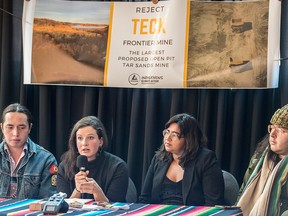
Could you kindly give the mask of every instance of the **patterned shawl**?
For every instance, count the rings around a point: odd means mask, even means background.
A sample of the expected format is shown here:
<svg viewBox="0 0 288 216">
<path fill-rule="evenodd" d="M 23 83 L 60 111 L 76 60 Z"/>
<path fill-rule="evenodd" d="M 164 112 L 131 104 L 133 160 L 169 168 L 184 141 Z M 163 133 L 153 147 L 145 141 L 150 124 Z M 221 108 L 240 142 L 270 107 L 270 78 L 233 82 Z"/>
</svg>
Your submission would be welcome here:
<svg viewBox="0 0 288 216">
<path fill-rule="evenodd" d="M 237 206 L 241 207 L 244 216 L 252 216 L 279 215 L 280 205 L 280 200 L 281 188 L 287 180 L 288 176 L 288 156 L 284 157 L 274 168 L 274 162 L 268 158 L 267 154 L 268 150 L 266 149 L 255 168 L 249 179 L 237 204 Z"/>
</svg>

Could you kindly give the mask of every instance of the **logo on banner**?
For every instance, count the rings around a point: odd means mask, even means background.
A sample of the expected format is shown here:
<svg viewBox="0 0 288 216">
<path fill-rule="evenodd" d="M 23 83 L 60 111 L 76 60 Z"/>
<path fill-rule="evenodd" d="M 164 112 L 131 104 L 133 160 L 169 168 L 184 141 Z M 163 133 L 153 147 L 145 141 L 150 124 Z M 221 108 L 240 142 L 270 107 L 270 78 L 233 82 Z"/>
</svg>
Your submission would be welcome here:
<svg viewBox="0 0 288 216">
<path fill-rule="evenodd" d="M 137 85 L 140 81 L 140 76 L 138 74 L 134 73 L 130 75 L 128 79 L 129 83 L 132 85 Z"/>
</svg>

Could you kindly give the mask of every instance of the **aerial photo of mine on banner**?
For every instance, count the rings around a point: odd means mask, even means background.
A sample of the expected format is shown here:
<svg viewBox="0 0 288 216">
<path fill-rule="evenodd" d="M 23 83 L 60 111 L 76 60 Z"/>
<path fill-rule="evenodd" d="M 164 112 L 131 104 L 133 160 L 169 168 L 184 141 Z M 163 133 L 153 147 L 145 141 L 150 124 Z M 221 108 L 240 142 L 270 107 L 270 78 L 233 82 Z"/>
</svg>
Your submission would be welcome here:
<svg viewBox="0 0 288 216">
<path fill-rule="evenodd" d="M 149 2 L 115 2 L 44 0 L 32 0 L 24 2 L 23 19 L 24 84 L 45 85 L 61 85 L 115 87 L 134 88 L 278 88 L 280 58 L 280 31 L 281 1 L 216 1 L 176 0 L 160 1 L 156 4 Z"/>
</svg>

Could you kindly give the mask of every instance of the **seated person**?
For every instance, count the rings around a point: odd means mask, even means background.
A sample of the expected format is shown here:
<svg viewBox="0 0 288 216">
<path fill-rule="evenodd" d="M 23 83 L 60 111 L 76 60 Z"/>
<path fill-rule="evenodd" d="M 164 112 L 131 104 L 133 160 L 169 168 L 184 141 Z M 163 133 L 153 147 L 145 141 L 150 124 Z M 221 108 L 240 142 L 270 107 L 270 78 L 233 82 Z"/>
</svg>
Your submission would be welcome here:
<svg viewBox="0 0 288 216">
<path fill-rule="evenodd" d="M 242 185 L 240 189 L 237 205 L 241 207 L 244 215 L 280 215 L 288 209 L 288 181 L 287 183 L 288 175 L 288 104 L 277 110 L 272 117 L 268 126 L 268 130 L 269 136 L 265 136 L 263 140 L 259 143 L 255 152 L 250 161 L 249 167 L 246 171 Z"/>
<path fill-rule="evenodd" d="M 6 107 L 3 112 L 0 126 L 3 134 L 4 135 L 3 140 L 0 144 L 0 197 L 9 197 L 22 199 L 27 198 L 39 199 L 42 198 L 47 198 L 56 193 L 56 185 L 57 161 L 53 155 L 42 147 L 32 141 L 29 136 L 32 126 L 32 116 L 29 110 L 19 103 L 14 103 Z"/>
<path fill-rule="evenodd" d="M 207 140 L 201 129 L 197 120 L 193 117 L 187 114 L 179 114 L 172 117 L 166 124 L 163 133 L 163 143 L 153 158 L 145 178 L 143 189 L 139 198 L 139 202 L 145 203 L 166 204 L 205 206 L 212 206 L 217 204 L 221 205 L 224 201 L 224 181 L 222 171 L 218 163 L 215 153 L 205 147 Z"/>
<path fill-rule="evenodd" d="M 69 150 L 62 155 L 62 161 L 59 165 L 57 180 L 57 191 L 66 193 L 69 198 L 80 198 L 93 199 L 99 202 L 125 202 L 125 198 L 129 181 L 127 164 L 123 160 L 116 156 L 104 151 L 104 148 L 107 143 L 107 135 L 104 127 L 101 121 L 96 116 L 88 116 L 79 120 L 73 127 L 69 140 Z M 78 154 L 87 156 L 88 162 L 85 172 L 77 169 L 76 162 Z"/>
</svg>

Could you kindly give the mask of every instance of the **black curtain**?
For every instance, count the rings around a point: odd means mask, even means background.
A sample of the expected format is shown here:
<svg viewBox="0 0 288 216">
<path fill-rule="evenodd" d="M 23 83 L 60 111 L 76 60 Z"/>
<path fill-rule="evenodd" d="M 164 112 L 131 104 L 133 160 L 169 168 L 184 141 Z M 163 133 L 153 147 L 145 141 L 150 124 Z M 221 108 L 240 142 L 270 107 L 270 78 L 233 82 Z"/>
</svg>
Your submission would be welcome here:
<svg viewBox="0 0 288 216">
<path fill-rule="evenodd" d="M 215 151 L 223 169 L 232 173 L 241 185 L 244 172 L 257 143 L 267 132 L 267 125 L 274 111 L 288 102 L 288 60 L 281 61 L 279 88 L 275 89 L 170 89 L 139 89 L 96 87 L 59 86 L 39 85 L 23 85 L 22 18 L 23 0 L 0 0 L 0 44 L 1 48 L 0 65 L 0 108 L 1 112 L 9 103 L 19 102 L 28 107 L 34 116 L 34 123 L 31 135 L 32 139 L 53 153 L 60 162 L 60 157 L 67 149 L 69 134 L 74 122 L 87 115 L 96 115 L 102 120 L 107 130 L 109 139 L 108 151 L 122 158 L 127 162 L 130 174 L 139 193 L 147 170 L 155 151 L 161 145 L 163 128 L 165 123 L 172 115 L 183 112 L 190 113 L 198 119 L 209 140 L 208 147 Z M 288 57 L 288 2 L 284 0 L 282 4 L 281 27 L 281 38 L 280 42 L 282 58 Z"/>
</svg>

